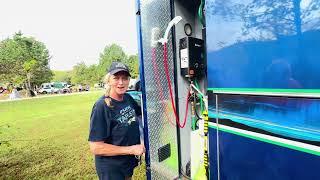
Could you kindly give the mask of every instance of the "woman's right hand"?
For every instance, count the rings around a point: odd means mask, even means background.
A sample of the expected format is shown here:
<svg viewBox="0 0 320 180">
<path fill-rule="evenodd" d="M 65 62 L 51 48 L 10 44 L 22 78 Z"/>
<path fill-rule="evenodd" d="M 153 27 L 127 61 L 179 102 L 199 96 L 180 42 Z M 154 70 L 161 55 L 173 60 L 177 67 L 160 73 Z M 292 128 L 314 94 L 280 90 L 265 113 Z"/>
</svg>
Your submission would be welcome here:
<svg viewBox="0 0 320 180">
<path fill-rule="evenodd" d="M 142 155 L 145 151 L 145 148 L 143 144 L 138 144 L 140 145 L 134 145 L 130 146 L 130 151 L 132 155 L 137 155 L 138 156 Z"/>
</svg>

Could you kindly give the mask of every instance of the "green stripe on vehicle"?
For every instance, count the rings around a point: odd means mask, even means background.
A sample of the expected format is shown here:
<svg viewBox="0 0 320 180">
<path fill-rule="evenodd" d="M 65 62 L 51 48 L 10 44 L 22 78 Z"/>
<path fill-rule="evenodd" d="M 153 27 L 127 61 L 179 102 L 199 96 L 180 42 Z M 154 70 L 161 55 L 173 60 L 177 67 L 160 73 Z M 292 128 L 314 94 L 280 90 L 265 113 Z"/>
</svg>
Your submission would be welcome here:
<svg viewBox="0 0 320 180">
<path fill-rule="evenodd" d="M 280 93 L 278 92 L 287 93 L 314 93 L 318 94 L 320 93 L 320 89 L 280 89 L 262 88 L 210 88 L 206 89 L 209 91 L 213 91 L 217 92 L 221 91 L 221 92 L 225 91 L 240 92 L 267 92 Z"/>
<path fill-rule="evenodd" d="M 240 94 L 255 95 L 284 96 L 303 97 L 320 97 L 320 89 L 275 89 L 255 88 L 208 88 L 207 91 L 210 92 L 218 94 Z"/>
<path fill-rule="evenodd" d="M 315 155 L 320 156 L 320 151 L 309 149 L 303 147 L 290 144 L 286 144 L 288 143 L 274 141 L 272 138 L 272 136 L 266 135 L 264 135 L 271 138 L 268 138 L 260 137 L 249 134 L 224 128 L 219 125 L 219 130 L 222 131 L 245 137 L 272 144 L 288 148 L 303 152 L 304 152 Z M 215 123 L 209 123 L 209 127 L 212 128 L 217 129 Z M 245 131 L 247 130 L 243 130 L 241 131 Z M 232 128 L 235 129 L 237 128 Z M 259 133 L 254 133 L 257 134 Z M 282 138 L 277 138 L 280 139 Z"/>
</svg>

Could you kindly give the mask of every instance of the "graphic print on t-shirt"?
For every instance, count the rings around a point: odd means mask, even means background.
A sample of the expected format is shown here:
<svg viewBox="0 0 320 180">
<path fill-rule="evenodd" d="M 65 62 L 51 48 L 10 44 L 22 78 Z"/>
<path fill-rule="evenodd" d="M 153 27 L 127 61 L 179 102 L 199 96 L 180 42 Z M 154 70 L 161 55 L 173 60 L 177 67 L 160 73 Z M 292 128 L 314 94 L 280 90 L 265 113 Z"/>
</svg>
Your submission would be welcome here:
<svg viewBox="0 0 320 180">
<path fill-rule="evenodd" d="M 128 106 L 124 108 L 119 111 L 120 114 L 114 118 L 118 121 L 118 122 L 122 124 L 129 125 L 133 122 L 135 121 L 135 112 L 133 108 L 130 107 L 132 106 Z"/>
</svg>

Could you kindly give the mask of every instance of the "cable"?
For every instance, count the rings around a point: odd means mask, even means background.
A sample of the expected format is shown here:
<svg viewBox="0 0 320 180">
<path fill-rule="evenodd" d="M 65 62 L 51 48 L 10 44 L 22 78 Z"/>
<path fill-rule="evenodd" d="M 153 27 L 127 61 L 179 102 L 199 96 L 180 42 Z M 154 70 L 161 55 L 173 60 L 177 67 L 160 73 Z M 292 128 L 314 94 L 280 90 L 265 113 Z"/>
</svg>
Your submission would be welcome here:
<svg viewBox="0 0 320 180">
<path fill-rule="evenodd" d="M 190 87 L 197 91 L 199 95 L 201 95 L 203 99 L 205 109 L 208 109 L 208 103 L 207 105 L 208 100 L 204 95 L 197 87 L 192 84 L 190 84 Z"/>
<path fill-rule="evenodd" d="M 170 119 L 167 112 L 167 106 L 164 104 L 165 100 L 164 102 L 164 97 L 162 89 L 160 84 L 159 73 L 158 68 L 156 62 L 156 48 L 152 48 L 152 62 L 155 75 L 156 83 L 159 90 L 160 98 L 160 99 L 162 102 L 161 104 L 165 112 L 166 119 L 170 122 L 168 123 L 172 124 L 174 127 L 175 125 Z"/>
<path fill-rule="evenodd" d="M 199 96 L 200 100 L 200 111 L 202 112 L 204 110 L 203 107 L 203 98 L 202 94 L 197 95 Z M 196 88 L 200 89 L 200 87 L 197 81 L 198 80 L 195 80 Z"/>
<path fill-rule="evenodd" d="M 192 91 L 193 93 L 192 94 L 193 100 L 191 104 L 192 106 L 192 130 L 196 130 L 197 128 L 197 123 L 200 118 L 198 114 L 196 106 L 197 102 L 197 97 L 195 92 L 193 91 Z M 195 118 L 195 114 L 197 118 L 196 120 Z M 191 85 L 192 83 L 194 81 L 191 81 Z"/>
<path fill-rule="evenodd" d="M 183 123 L 181 126 L 179 118 L 177 116 L 176 110 L 174 104 L 172 104 L 173 102 L 173 98 L 171 86 L 171 81 L 169 75 L 168 68 L 166 68 L 166 75 L 169 85 L 169 89 L 171 100 L 171 102 L 175 116 L 178 127 L 183 128 L 185 127 L 188 111 L 188 104 L 189 106 L 188 100 L 190 96 L 190 92 L 188 89 L 188 93 L 186 102 L 186 111 Z M 156 83 L 159 90 L 159 93 L 161 101 L 164 102 L 164 97 L 162 89 L 160 84 L 158 67 L 155 58 L 156 60 L 156 48 L 152 48 L 152 62 L 155 75 Z M 166 105 L 162 103 L 163 109 L 165 110 L 165 114 L 166 118 L 169 122 L 171 124 L 174 126 L 176 125 L 171 121 L 167 112 L 167 107 Z M 168 67 L 167 60 L 167 51 L 165 47 L 164 51 L 165 67 Z"/>
<path fill-rule="evenodd" d="M 205 1 L 201 0 L 201 3 L 198 10 L 198 16 L 202 25 L 204 25 L 204 19 L 203 14 L 204 2 Z"/>
<path fill-rule="evenodd" d="M 183 128 L 184 128 L 186 124 L 186 120 L 188 112 L 188 107 L 189 105 L 188 100 L 190 96 L 190 90 L 188 90 L 188 92 L 186 104 L 186 111 L 183 123 L 182 124 L 181 126 L 180 121 L 180 120 L 177 114 L 176 109 L 174 103 L 172 90 L 171 86 L 172 87 L 170 78 L 169 73 L 168 61 L 167 56 L 167 44 L 166 41 L 163 45 L 164 49 L 164 64 L 166 77 L 168 84 L 169 91 L 170 95 L 171 103 L 174 113 L 178 127 Z"/>
<path fill-rule="evenodd" d="M 195 127 L 195 121 L 196 123 L 195 116 L 195 101 L 192 101 L 191 99 L 191 116 L 192 122 L 191 120 L 192 124 L 191 129 L 193 130 L 197 129 Z M 192 96 L 194 96 L 193 94 Z"/>
<path fill-rule="evenodd" d="M 197 111 L 195 109 L 195 113 L 197 117 L 197 119 L 202 119 L 199 115 Z"/>
<path fill-rule="evenodd" d="M 169 33 L 172 27 L 180 22 L 182 18 L 181 16 L 177 16 L 171 20 L 168 25 L 165 31 L 164 37 L 160 39 L 156 42 L 161 42 L 159 43 L 163 44 L 164 58 L 164 62 L 166 78 L 167 79 L 169 91 L 170 95 L 171 103 L 174 113 L 176 120 L 176 124 L 177 124 L 179 128 L 184 128 L 186 124 L 186 121 L 188 113 L 188 108 L 189 104 L 188 102 L 190 95 L 190 90 L 188 90 L 188 93 L 186 103 L 186 110 L 184 120 L 182 124 L 180 124 L 180 120 L 177 114 L 176 109 L 174 104 L 173 95 L 171 87 L 172 87 L 170 78 L 169 73 L 167 51 L 167 44 Z"/>
</svg>

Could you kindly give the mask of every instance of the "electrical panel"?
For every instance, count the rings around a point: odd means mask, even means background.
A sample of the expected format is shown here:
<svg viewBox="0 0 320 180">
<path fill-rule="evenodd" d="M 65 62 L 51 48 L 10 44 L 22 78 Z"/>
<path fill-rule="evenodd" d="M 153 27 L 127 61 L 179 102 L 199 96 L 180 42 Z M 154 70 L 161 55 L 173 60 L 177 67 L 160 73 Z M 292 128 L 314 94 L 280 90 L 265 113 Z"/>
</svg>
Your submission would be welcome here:
<svg viewBox="0 0 320 180">
<path fill-rule="evenodd" d="M 193 77 L 201 77 L 205 74 L 206 68 L 205 62 L 204 59 L 204 42 L 203 40 L 192 37 L 187 37 L 180 39 L 179 44 L 180 63 L 181 71 L 181 75 L 192 78 Z"/>
</svg>

